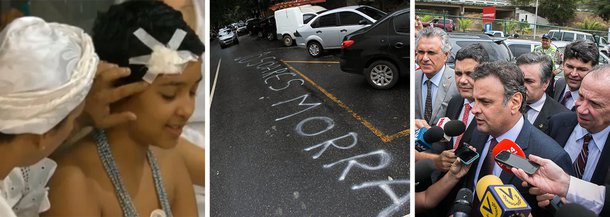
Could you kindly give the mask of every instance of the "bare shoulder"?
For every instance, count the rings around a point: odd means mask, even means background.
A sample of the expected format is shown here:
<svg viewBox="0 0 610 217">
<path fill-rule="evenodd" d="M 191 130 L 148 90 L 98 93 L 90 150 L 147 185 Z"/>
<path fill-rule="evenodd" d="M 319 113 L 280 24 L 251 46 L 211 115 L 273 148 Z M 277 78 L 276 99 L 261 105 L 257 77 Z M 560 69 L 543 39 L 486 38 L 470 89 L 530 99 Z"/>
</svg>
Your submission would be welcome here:
<svg viewBox="0 0 610 217">
<path fill-rule="evenodd" d="M 49 183 L 49 198 L 52 205 L 50 210 L 44 214 L 47 216 L 98 216 L 100 213 L 100 208 L 96 199 L 96 191 L 94 190 L 90 175 L 92 173 L 91 169 L 92 159 L 95 159 L 95 148 L 94 144 L 77 144 L 79 145 L 57 156 L 52 157 L 58 164 L 57 168 Z M 86 146 L 92 146 L 94 152 L 90 154 L 90 147 Z"/>
</svg>

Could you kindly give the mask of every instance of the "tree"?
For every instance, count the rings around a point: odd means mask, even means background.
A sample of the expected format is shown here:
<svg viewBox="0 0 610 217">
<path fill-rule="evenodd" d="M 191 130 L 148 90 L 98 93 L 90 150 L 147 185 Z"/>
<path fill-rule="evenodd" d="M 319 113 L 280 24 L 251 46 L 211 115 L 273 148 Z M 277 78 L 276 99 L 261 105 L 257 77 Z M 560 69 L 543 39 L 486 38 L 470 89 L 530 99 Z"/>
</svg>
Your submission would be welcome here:
<svg viewBox="0 0 610 217">
<path fill-rule="evenodd" d="M 510 19 L 510 20 L 503 22 L 502 24 L 504 28 L 504 32 L 508 33 L 510 35 L 514 34 L 519 24 L 519 22 L 518 21 L 514 19 Z"/>
<path fill-rule="evenodd" d="M 606 0 L 592 0 L 594 5 L 596 5 L 596 13 L 605 20 L 607 21 L 610 20 L 610 1 Z"/>
<path fill-rule="evenodd" d="M 471 26 L 474 21 L 470 19 L 466 19 L 462 18 L 457 20 L 459 29 L 463 31 L 461 32 L 464 32 Z"/>
<path fill-rule="evenodd" d="M 560 25 L 565 25 L 568 21 L 574 17 L 575 13 L 576 3 L 575 5 L 576 0 L 539 0 L 539 12 L 541 16 L 546 17 L 550 21 L 556 23 Z"/>
<path fill-rule="evenodd" d="M 578 22 L 575 24 L 577 28 L 589 30 L 605 30 L 605 26 L 600 22 L 593 19 L 587 18 L 585 18 L 582 22 Z"/>
</svg>

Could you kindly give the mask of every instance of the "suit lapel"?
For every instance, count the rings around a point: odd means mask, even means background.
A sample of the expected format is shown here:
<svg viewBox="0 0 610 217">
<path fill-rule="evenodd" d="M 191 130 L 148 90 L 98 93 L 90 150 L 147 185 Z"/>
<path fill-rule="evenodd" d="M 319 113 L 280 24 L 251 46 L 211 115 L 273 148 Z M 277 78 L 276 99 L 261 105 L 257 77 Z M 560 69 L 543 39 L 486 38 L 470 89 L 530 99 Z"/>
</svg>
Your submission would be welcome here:
<svg viewBox="0 0 610 217">
<path fill-rule="evenodd" d="M 549 103 L 550 105 L 550 100 L 554 100 L 547 96 L 542 108 L 533 124 L 533 126 L 534 126 L 543 131 L 545 131 L 543 129 L 548 126 L 544 126 L 543 124 L 550 114 L 550 110 L 551 110 Z"/>
<path fill-rule="evenodd" d="M 453 77 L 453 75 L 447 72 L 449 67 L 450 66 L 445 66 L 441 80 L 438 89 L 435 101 L 433 105 L 433 110 L 432 117 L 443 117 L 438 115 L 440 108 L 451 85 L 451 82 L 454 82 Z"/>
<path fill-rule="evenodd" d="M 415 112 L 416 116 L 418 115 L 423 118 L 425 116 L 424 115 L 421 110 L 421 98 L 422 90 L 421 85 L 423 73 L 421 70 L 417 70 L 419 71 L 416 71 L 415 79 L 415 103 L 416 101 L 415 105 L 419 105 L 420 106 L 415 106 Z"/>
</svg>

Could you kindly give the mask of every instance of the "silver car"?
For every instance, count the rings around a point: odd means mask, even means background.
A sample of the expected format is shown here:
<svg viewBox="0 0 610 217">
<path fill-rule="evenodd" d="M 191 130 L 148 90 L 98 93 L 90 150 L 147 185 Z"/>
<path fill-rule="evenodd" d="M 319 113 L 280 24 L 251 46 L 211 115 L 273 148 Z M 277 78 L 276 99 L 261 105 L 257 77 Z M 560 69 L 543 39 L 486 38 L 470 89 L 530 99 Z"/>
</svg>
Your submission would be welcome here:
<svg viewBox="0 0 610 217">
<path fill-rule="evenodd" d="M 316 17 L 303 26 L 299 27 L 295 33 L 296 42 L 299 47 L 306 48 L 308 53 L 314 57 L 319 57 L 325 49 L 339 49 L 345 36 L 349 34 L 374 23 L 386 14 L 378 9 L 368 6 L 349 6 L 331 10 L 321 13 Z"/>
<path fill-rule="evenodd" d="M 221 48 L 223 49 L 228 46 L 234 44 L 239 44 L 238 37 L 232 30 L 228 29 L 221 29 L 218 34 L 219 43 Z"/>
</svg>

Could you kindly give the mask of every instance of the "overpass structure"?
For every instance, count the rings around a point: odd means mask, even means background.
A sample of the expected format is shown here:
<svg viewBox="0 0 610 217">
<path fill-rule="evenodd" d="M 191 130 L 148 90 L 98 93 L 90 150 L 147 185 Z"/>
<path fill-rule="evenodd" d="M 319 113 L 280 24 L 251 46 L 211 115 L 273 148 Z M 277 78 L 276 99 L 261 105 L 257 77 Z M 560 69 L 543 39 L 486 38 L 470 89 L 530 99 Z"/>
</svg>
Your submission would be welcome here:
<svg viewBox="0 0 610 217">
<path fill-rule="evenodd" d="M 496 6 L 496 19 L 505 19 L 516 18 L 516 7 L 511 5 L 510 0 L 416 0 L 415 7 L 417 11 L 424 10 L 428 12 L 432 12 L 440 14 L 444 14 L 456 16 L 462 16 L 466 13 L 482 13 L 483 7 Z"/>
</svg>

